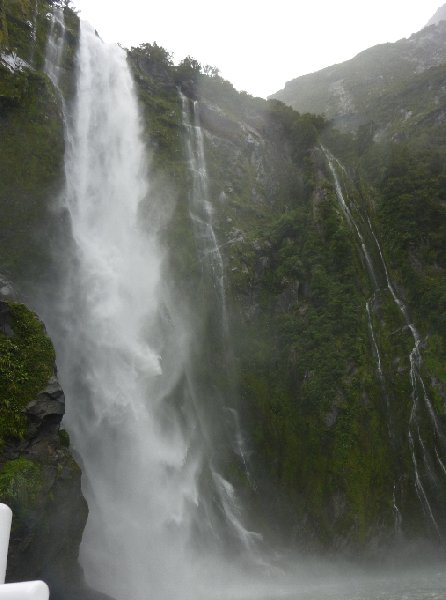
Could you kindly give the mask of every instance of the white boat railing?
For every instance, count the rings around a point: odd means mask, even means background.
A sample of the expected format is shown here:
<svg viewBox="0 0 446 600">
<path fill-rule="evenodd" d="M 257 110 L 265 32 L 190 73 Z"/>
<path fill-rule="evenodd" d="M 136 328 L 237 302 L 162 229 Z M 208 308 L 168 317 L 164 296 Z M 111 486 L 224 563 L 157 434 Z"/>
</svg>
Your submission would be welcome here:
<svg viewBox="0 0 446 600">
<path fill-rule="evenodd" d="M 12 510 L 5 504 L 0 504 L 0 600 L 49 600 L 49 590 L 47 585 L 41 581 L 36 581 L 19 583 L 5 584 L 6 571 L 7 567 L 7 557 L 11 527 L 12 519 Z"/>
</svg>

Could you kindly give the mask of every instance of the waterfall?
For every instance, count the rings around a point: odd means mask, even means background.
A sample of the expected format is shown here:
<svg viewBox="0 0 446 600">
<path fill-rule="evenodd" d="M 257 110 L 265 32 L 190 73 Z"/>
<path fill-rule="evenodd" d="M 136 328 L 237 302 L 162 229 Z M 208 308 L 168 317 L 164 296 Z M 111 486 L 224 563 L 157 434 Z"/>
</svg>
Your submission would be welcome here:
<svg viewBox="0 0 446 600">
<path fill-rule="evenodd" d="M 377 362 L 379 376 L 385 390 L 385 380 L 380 352 L 371 316 L 371 308 L 378 292 L 383 291 L 379 288 L 377 274 L 378 268 L 382 273 L 385 284 L 395 305 L 401 314 L 406 328 L 410 332 L 414 345 L 409 354 L 411 397 L 412 404 L 408 426 L 408 440 L 413 469 L 415 491 L 422 507 L 436 535 L 443 542 L 438 522 L 434 512 L 432 499 L 427 489 L 427 483 L 436 482 L 438 478 L 432 465 L 434 462 L 438 465 L 441 476 L 446 474 L 437 446 L 434 446 L 435 453 L 429 453 L 425 445 L 420 429 L 420 411 L 425 408 L 433 430 L 429 431 L 442 446 L 446 448 L 446 439 L 431 401 L 421 372 L 422 366 L 422 358 L 420 350 L 422 339 L 415 325 L 410 318 L 408 308 L 396 292 L 396 288 L 390 277 L 387 265 L 383 255 L 382 249 L 368 215 L 362 224 L 367 231 L 367 238 L 373 241 L 378 259 L 375 264 L 371 259 L 372 254 L 367 248 L 366 237 L 361 231 L 361 223 L 355 219 L 351 210 L 346 201 L 336 168 L 340 168 L 346 177 L 346 170 L 325 147 L 320 147 L 326 158 L 335 184 L 336 195 L 343 213 L 351 228 L 356 234 L 362 250 L 370 280 L 374 290 L 373 296 L 366 303 L 366 310 L 373 347 Z M 395 488 L 394 487 L 393 503 L 396 528 L 400 526 L 402 518 L 401 513 L 396 504 Z M 419 464 L 418 454 L 421 454 L 425 472 L 424 481 Z M 389 399 L 385 391 L 386 403 L 389 410 Z M 390 436 L 392 423 L 388 422 Z"/>
<path fill-rule="evenodd" d="M 203 134 L 199 119 L 197 107 L 197 101 L 191 101 L 180 92 L 182 107 L 182 115 L 183 125 L 186 130 L 186 145 L 190 171 L 192 175 L 192 189 L 190 205 L 190 215 L 202 262 L 208 265 L 212 275 L 212 279 L 218 296 L 221 309 L 221 320 L 224 336 L 228 334 L 228 329 L 223 260 L 212 223 L 213 213 L 212 205 L 209 200 L 208 183 L 204 147 Z"/>
<path fill-rule="evenodd" d="M 83 472 L 83 491 L 89 506 L 89 514 L 79 557 L 89 585 L 119 600 L 144 600 L 149 592 L 161 600 L 177 597 L 196 598 L 198 588 L 206 584 L 196 578 L 210 560 L 219 574 L 227 563 L 221 553 L 226 544 L 252 559 L 260 536 L 244 527 L 240 502 L 232 484 L 223 477 L 213 446 L 228 434 L 209 424 L 209 415 L 229 416 L 234 450 L 247 469 L 246 449 L 235 410 L 206 395 L 191 363 L 190 348 L 196 338 L 169 294 L 163 252 L 154 223 L 159 223 L 157 201 L 151 192 L 135 90 L 123 49 L 103 43 L 90 26 L 81 22 L 77 91 L 73 104 L 67 107 L 59 90 L 66 123 L 65 192 L 61 202 L 70 213 L 74 243 L 73 257 L 66 258 L 65 290 L 57 314 L 48 320 L 57 351 L 60 376 L 67 398 L 66 425 Z M 190 167 L 193 174 L 190 217 L 200 259 L 214 286 L 222 329 L 220 339 L 226 344 L 227 324 L 223 261 L 212 225 L 202 133 L 198 123 L 190 126 Z M 64 45 L 63 12 L 56 8 L 47 46 L 46 71 L 58 89 Z M 207 403 L 219 405 L 208 412 Z"/>
<path fill-rule="evenodd" d="M 361 249 L 369 275 L 375 290 L 379 288 L 377 278 L 371 257 L 368 251 L 365 239 L 356 221 L 353 216 L 351 211 L 345 199 L 339 178 L 338 178 L 335 165 L 339 163 L 327 148 L 323 147 L 321 148 L 326 157 L 334 180 L 337 198 L 348 223 L 354 230 L 360 243 Z"/>
<path fill-rule="evenodd" d="M 31 37 L 32 41 L 31 49 L 29 57 L 29 63 L 34 66 L 34 62 L 37 40 L 38 15 L 38 0 L 35 0 L 34 4 L 33 13 Z"/>
<path fill-rule="evenodd" d="M 51 24 L 47 42 L 45 57 L 44 68 L 45 73 L 47 73 L 56 89 L 58 89 L 61 71 L 61 64 L 65 41 L 65 20 L 63 8 L 55 6 L 51 16 Z"/>
<path fill-rule="evenodd" d="M 162 255 L 155 232 L 140 216 L 140 205 L 151 201 L 147 170 L 147 162 L 134 87 L 124 51 L 117 46 L 103 44 L 89 25 L 82 23 L 79 56 L 79 76 L 76 99 L 68 126 L 69 145 L 66 157 L 66 203 L 70 212 L 76 251 L 67 280 L 64 333 L 58 340 L 60 372 L 67 399 L 66 423 L 84 472 L 83 488 L 89 507 L 89 516 L 81 547 L 80 559 L 89 584 L 119 600 L 143 600 L 149 592 L 158 598 L 170 598 L 192 573 L 189 543 L 193 512 L 198 506 L 197 478 L 201 462 L 191 429 L 184 426 L 167 398 L 179 378 L 179 360 L 174 353 L 181 351 L 181 332 L 172 332 L 173 323 L 162 304 Z"/>
<path fill-rule="evenodd" d="M 214 289 L 220 329 L 221 354 L 230 379 L 233 377 L 234 369 L 232 363 L 231 345 L 227 309 L 223 259 L 213 225 L 213 210 L 209 194 L 208 175 L 206 166 L 203 131 L 200 122 L 197 101 L 192 101 L 179 91 L 182 107 L 182 120 L 185 131 L 185 147 L 192 184 L 189 202 L 189 213 L 193 231 L 197 246 L 197 252 L 204 272 L 210 274 L 210 282 Z M 220 506 L 225 518 L 226 525 L 243 549 L 249 553 L 255 562 L 260 560 L 256 553 L 256 546 L 262 539 L 260 534 L 250 531 L 244 527 L 242 512 L 234 487 L 213 468 L 213 479 Z M 244 471 L 249 485 L 255 487 L 250 475 L 248 456 L 238 414 L 235 408 L 231 405 L 232 397 L 236 395 L 233 381 L 228 381 L 226 390 L 221 393 L 219 412 L 228 420 L 229 442 L 232 451 L 237 457 Z"/>
</svg>

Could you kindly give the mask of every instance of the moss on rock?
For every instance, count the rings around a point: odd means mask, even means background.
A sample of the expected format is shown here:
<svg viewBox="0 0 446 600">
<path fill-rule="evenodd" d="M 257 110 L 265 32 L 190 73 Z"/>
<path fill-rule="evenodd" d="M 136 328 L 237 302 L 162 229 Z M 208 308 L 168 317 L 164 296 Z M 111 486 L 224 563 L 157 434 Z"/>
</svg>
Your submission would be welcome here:
<svg viewBox="0 0 446 600">
<path fill-rule="evenodd" d="M 47 336 L 43 325 L 36 315 L 27 309 L 24 305 L 0 302 L 0 317 L 3 321 L 0 328 L 0 447 L 11 437 L 23 437 L 26 431 L 27 423 L 24 411 L 29 402 L 35 398 L 39 392 L 44 389 L 54 370 L 55 353 L 51 342 Z"/>
</svg>

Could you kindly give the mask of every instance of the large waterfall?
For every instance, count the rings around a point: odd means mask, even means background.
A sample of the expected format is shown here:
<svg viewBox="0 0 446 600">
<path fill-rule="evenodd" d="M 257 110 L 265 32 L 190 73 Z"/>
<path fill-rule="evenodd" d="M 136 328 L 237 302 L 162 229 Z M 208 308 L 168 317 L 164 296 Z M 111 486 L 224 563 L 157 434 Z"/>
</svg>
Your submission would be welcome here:
<svg viewBox="0 0 446 600">
<path fill-rule="evenodd" d="M 246 469 L 246 458 L 237 413 L 223 393 L 209 391 L 212 386 L 197 382 L 190 356 L 190 346 L 199 343 L 170 296 L 162 247 L 158 238 L 162 199 L 151 193 L 147 158 L 134 87 L 124 51 L 117 46 L 104 44 L 88 24 L 81 23 L 77 92 L 73 105 L 67 109 L 62 98 L 66 121 L 66 187 L 62 202 L 70 213 L 74 243 L 68 254 L 65 288 L 58 319 L 52 319 L 61 377 L 67 397 L 66 424 L 85 476 L 83 486 L 90 512 L 79 557 L 89 584 L 119 600 L 142 600 L 152 593 L 157 599 L 196 598 L 200 588 L 208 589 L 209 579 L 195 574 L 209 567 L 221 574 L 225 561 L 217 548 L 230 548 L 258 563 L 255 546 L 259 536 L 243 527 L 240 506 L 233 487 L 220 471 L 217 448 L 225 444 Z M 191 226 L 206 273 L 204 285 L 215 286 L 218 317 L 223 324 L 218 347 L 226 345 L 227 329 L 222 260 L 210 220 L 201 128 L 185 121 L 187 150 L 193 181 L 191 197 Z M 47 50 L 46 70 L 57 87 L 64 37 L 63 11 L 56 9 Z M 211 427 L 212 415 L 219 415 L 230 427 Z"/>
<path fill-rule="evenodd" d="M 147 597 L 147 589 L 156 590 L 158 598 L 169 597 L 170 587 L 181 581 L 187 558 L 190 525 L 189 508 L 197 505 L 196 473 L 199 460 L 183 427 L 178 424 L 165 399 L 175 383 L 179 358 L 173 359 L 168 334 L 160 330 L 173 327 L 172 320 L 163 316 L 161 270 L 162 257 L 156 234 L 140 215 L 141 204 L 150 202 L 146 152 L 142 139 L 136 98 L 124 50 L 102 43 L 90 26 L 82 23 L 79 57 L 79 78 L 66 159 L 66 201 L 71 217 L 76 252 L 67 286 L 65 335 L 61 372 L 68 399 L 67 424 L 85 474 L 84 490 L 90 511 L 81 549 L 81 561 L 89 584 L 117 598 L 142 599 Z M 176 351 L 181 353 L 181 332 L 177 330 Z"/>
</svg>

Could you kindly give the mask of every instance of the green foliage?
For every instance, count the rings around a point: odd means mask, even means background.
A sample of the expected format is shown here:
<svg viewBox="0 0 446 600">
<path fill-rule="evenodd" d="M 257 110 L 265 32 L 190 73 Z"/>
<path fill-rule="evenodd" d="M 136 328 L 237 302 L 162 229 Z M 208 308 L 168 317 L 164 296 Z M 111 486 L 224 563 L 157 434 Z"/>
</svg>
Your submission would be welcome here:
<svg viewBox="0 0 446 600">
<path fill-rule="evenodd" d="M 387 140 L 402 139 L 415 128 L 425 127 L 427 120 L 435 120 L 441 113 L 445 95 L 444 82 L 444 50 L 443 43 L 446 26 L 444 22 L 435 27 L 423 29 L 407 39 L 403 39 L 393 44 L 381 44 L 366 50 L 350 60 L 288 82 L 285 87 L 274 95 L 278 99 L 289 104 L 297 110 L 321 113 L 334 122 L 337 128 L 347 131 L 360 133 L 358 149 L 361 154 L 365 137 L 370 136 L 372 130 Z M 414 63 L 421 68 L 414 69 Z"/>
<path fill-rule="evenodd" d="M 6 108 L 19 105 L 29 91 L 29 83 L 27 74 L 22 72 L 11 73 L 8 69 L 0 65 L 0 111 L 3 107 L 3 112 Z"/>
<path fill-rule="evenodd" d="M 409 142 L 373 147 L 362 158 L 361 171 L 367 174 L 375 187 L 376 207 L 376 222 L 386 255 L 394 277 L 404 288 L 407 298 L 416 317 L 416 322 L 423 326 L 424 331 L 436 331 L 446 340 L 446 255 L 444 251 L 446 244 L 446 227 L 445 188 L 446 174 L 445 166 L 446 146 L 415 139 Z M 373 169 L 365 170 L 373 160 Z"/>
<path fill-rule="evenodd" d="M 206 76 L 214 79 L 221 78 L 219 69 L 217 67 L 209 65 L 205 65 L 202 69 L 202 73 Z"/>
<path fill-rule="evenodd" d="M 328 185 L 319 190 L 317 205 L 300 198 L 294 209 L 280 216 L 263 229 L 262 248 L 268 248 L 268 270 L 257 285 L 258 316 L 249 328 L 243 329 L 242 391 L 250 413 L 246 417 L 254 431 L 253 443 L 262 463 L 268 466 L 269 475 L 291 500 L 297 510 L 306 512 L 317 525 L 319 539 L 327 542 L 335 535 L 347 535 L 358 544 L 364 544 L 374 523 L 391 518 L 390 498 L 394 466 L 385 427 L 386 417 L 367 325 L 364 293 L 369 293 L 357 245 L 338 208 L 333 188 Z M 340 504 L 336 518 L 329 514 L 335 497 Z M 278 107 L 280 119 L 289 118 L 287 114 Z M 305 508 L 300 504 L 305 497 Z"/>
<path fill-rule="evenodd" d="M 4 47 L 10 52 L 14 52 L 21 58 L 27 61 L 32 62 L 37 61 L 42 65 L 46 41 L 46 33 L 48 29 L 48 22 L 46 17 L 46 13 L 49 9 L 48 3 L 44 0 L 38 0 L 37 4 L 28 0 L 2 0 L 0 3 L 0 47 Z M 38 35 L 34 39 L 33 28 L 37 31 Z"/>
<path fill-rule="evenodd" d="M 4 444 L 5 440 L 10 437 L 21 437 L 25 435 L 27 423 L 24 411 L 28 403 L 35 399 L 36 395 L 44 389 L 53 372 L 55 356 L 53 347 L 45 332 L 43 325 L 31 311 L 21 304 L 10 304 L 12 322 L 11 324 L 14 334 L 11 338 L 0 332 L 0 445 Z"/>
<path fill-rule="evenodd" d="M 269 100 L 267 104 L 269 117 L 281 125 L 283 139 L 289 140 L 292 146 L 293 152 L 293 157 L 296 162 L 301 161 L 307 152 L 314 147 L 321 131 L 325 128 L 326 123 L 323 117 L 307 113 L 303 115 L 277 100 Z"/>
<path fill-rule="evenodd" d="M 132 47 L 131 52 L 134 57 L 142 58 L 150 65 L 155 65 L 164 66 L 165 68 L 169 68 L 173 66 L 172 55 L 167 50 L 160 46 L 155 42 L 151 43 L 153 44 L 147 43 L 142 44 L 137 47 Z"/>
<path fill-rule="evenodd" d="M 174 69 L 170 54 L 163 48 L 155 44 L 144 44 L 136 48 L 132 48 L 128 54 L 129 60 L 135 76 L 140 104 L 144 118 L 145 128 L 153 150 L 153 157 L 155 169 L 159 169 L 168 174 L 175 187 L 184 176 L 182 139 L 181 138 L 181 109 L 179 96 L 174 84 Z"/>
<path fill-rule="evenodd" d="M 0 47 L 8 47 L 8 31 L 6 13 L 4 4 L 4 0 L 0 0 Z"/>
<path fill-rule="evenodd" d="M 68 432 L 64 429 L 59 429 L 58 433 L 59 439 L 61 446 L 65 448 L 69 448 L 70 446 L 70 438 Z"/>
<path fill-rule="evenodd" d="M 197 82 L 201 74 L 201 64 L 195 59 L 189 56 L 185 57 L 175 69 L 175 79 L 178 84 L 184 81 L 190 81 Z"/>
<path fill-rule="evenodd" d="M 446 415 L 446 342 L 439 334 L 434 334 L 428 337 L 426 347 L 423 352 L 423 357 L 431 377 L 431 391 L 433 398 L 435 407 L 438 414 L 442 415 Z"/>
<path fill-rule="evenodd" d="M 41 466 L 27 458 L 21 457 L 4 463 L 0 472 L 0 500 L 10 506 L 14 513 L 14 527 L 23 520 L 26 520 L 29 513 L 34 507 L 43 490 L 42 473 Z"/>
<path fill-rule="evenodd" d="M 50 211 L 48 199 L 55 196 L 62 181 L 64 146 L 62 123 L 57 99 L 46 77 L 34 72 L 28 71 L 14 75 L 13 80 L 8 80 L 9 97 L 7 103 L 0 104 L 0 136 L 2 147 L 0 166 L 0 201 L 2 208 L 2 228 L 0 232 L 0 261 L 3 272 L 14 273 L 15 278 L 35 280 L 42 276 L 50 261 L 51 229 L 57 226 L 55 215 Z M 4 72 L 0 67 L 0 86 L 4 80 Z"/>
</svg>

